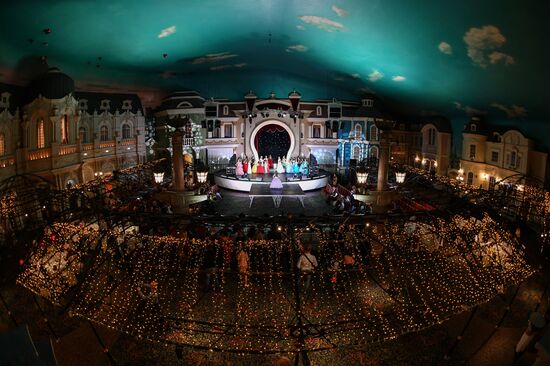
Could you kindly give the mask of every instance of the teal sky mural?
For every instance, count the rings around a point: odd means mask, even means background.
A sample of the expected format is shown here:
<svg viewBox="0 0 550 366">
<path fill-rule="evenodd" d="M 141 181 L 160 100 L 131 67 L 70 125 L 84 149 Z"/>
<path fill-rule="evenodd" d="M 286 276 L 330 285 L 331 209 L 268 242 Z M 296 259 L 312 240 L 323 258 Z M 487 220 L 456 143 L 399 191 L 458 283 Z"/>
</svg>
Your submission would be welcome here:
<svg viewBox="0 0 550 366">
<path fill-rule="evenodd" d="M 550 146 L 547 140 L 550 109 L 546 88 L 550 83 L 547 67 L 550 55 L 546 42 L 550 29 L 547 19 L 550 12 L 550 2 L 541 0 L 435 1 L 391 0 L 302 0 L 199 0 L 177 1 L 161 0 L 23 1 L 3 5 L 0 15 L 0 81 L 10 81 L 20 61 L 31 54 L 44 57 L 49 65 L 57 66 L 75 79 L 80 87 L 172 90 L 197 89 L 202 95 L 240 99 L 251 88 L 264 97 L 272 90 L 284 97 L 293 87 L 301 92 L 304 99 L 329 98 L 347 99 L 357 98 L 366 91 L 373 91 L 381 96 L 407 104 L 419 112 L 438 112 L 449 116 L 458 129 L 471 113 L 486 114 L 492 123 L 514 125 L 533 137 L 541 145 Z"/>
</svg>

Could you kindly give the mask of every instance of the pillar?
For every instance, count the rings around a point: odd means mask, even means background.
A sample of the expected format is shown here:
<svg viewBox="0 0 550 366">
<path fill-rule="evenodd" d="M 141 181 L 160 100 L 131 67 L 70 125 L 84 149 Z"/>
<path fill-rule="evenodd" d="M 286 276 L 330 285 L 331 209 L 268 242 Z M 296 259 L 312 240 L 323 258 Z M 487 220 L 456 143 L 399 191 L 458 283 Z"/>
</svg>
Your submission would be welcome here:
<svg viewBox="0 0 550 366">
<path fill-rule="evenodd" d="M 178 130 L 172 134 L 172 146 L 173 150 L 172 159 L 174 179 L 174 191 L 184 191 L 185 189 L 184 169 L 183 158 L 183 152 L 182 154 L 183 146 L 183 135 L 181 131 Z"/>
<path fill-rule="evenodd" d="M 379 155 L 378 172 L 377 191 L 384 191 L 388 189 L 388 173 L 389 151 L 389 147 L 390 147 L 387 134 L 380 130 L 380 144 Z"/>
</svg>

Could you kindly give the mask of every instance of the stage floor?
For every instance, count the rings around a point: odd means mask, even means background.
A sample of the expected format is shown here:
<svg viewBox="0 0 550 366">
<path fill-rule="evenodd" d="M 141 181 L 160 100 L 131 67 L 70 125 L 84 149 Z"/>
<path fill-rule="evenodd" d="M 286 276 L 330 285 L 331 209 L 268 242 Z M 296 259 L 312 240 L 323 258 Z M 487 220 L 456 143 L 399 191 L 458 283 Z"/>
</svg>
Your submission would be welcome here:
<svg viewBox="0 0 550 366">
<path fill-rule="evenodd" d="M 271 197 L 256 197 L 250 209 L 250 202 L 249 193 L 222 189 L 221 192 L 223 199 L 214 203 L 217 212 L 222 215 L 229 216 L 236 216 L 240 214 L 258 217 L 291 214 L 296 215 L 315 216 L 334 215 L 333 209 L 325 200 L 325 195 L 320 191 L 316 191 L 304 192 L 304 208 L 298 199 L 285 198 L 280 202 L 280 206 L 276 208 Z"/>
<path fill-rule="evenodd" d="M 268 185 L 271 181 L 274 173 L 262 174 L 251 174 L 246 177 L 237 177 L 233 175 L 228 175 L 223 172 L 216 172 L 214 175 L 215 182 L 219 187 L 242 192 L 249 192 L 253 184 L 263 184 Z M 314 177 L 309 178 L 306 176 L 301 177 L 299 174 L 285 173 L 279 174 L 279 177 L 285 186 L 288 185 L 299 185 L 303 192 L 317 190 L 325 187 L 328 182 L 330 177 L 330 173 L 322 171 Z"/>
</svg>

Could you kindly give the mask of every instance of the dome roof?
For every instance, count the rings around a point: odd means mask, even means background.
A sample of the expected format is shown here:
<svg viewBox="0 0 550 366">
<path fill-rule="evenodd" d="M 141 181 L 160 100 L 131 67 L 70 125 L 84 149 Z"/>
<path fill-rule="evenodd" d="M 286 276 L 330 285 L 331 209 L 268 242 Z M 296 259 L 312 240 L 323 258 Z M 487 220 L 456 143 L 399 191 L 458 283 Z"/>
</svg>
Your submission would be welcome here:
<svg viewBox="0 0 550 366">
<path fill-rule="evenodd" d="M 61 72 L 58 68 L 52 67 L 45 73 L 39 76 L 30 83 L 27 89 L 27 102 L 29 102 L 41 95 L 46 98 L 51 99 L 57 99 L 62 98 L 69 94 L 74 92 L 74 80 L 67 75 Z"/>
</svg>

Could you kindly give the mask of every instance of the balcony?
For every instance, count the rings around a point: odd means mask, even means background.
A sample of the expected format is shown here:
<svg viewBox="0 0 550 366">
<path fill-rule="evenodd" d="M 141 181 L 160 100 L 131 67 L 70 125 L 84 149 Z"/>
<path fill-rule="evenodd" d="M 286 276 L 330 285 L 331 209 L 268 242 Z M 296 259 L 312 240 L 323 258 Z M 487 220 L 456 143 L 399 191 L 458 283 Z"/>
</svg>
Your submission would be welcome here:
<svg viewBox="0 0 550 366">
<path fill-rule="evenodd" d="M 113 140 L 109 140 L 111 141 L 101 141 L 99 145 L 100 148 L 113 148 L 115 145 L 115 141 Z"/>
<path fill-rule="evenodd" d="M 12 156 L 8 156 L 10 157 L 4 157 L 0 158 L 0 168 L 3 168 L 11 166 L 15 164 L 15 158 Z"/>
<path fill-rule="evenodd" d="M 48 158 L 52 155 L 51 154 L 50 148 L 41 148 L 43 149 L 39 149 L 32 151 L 31 150 L 28 154 L 28 160 L 31 161 L 43 159 Z"/>
<path fill-rule="evenodd" d="M 64 146 L 60 147 L 59 152 L 59 156 L 67 155 L 69 154 L 73 154 L 77 152 L 77 146 L 75 145 L 71 145 L 73 146 Z"/>
</svg>

